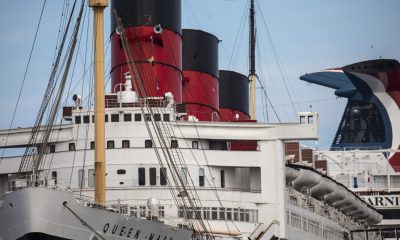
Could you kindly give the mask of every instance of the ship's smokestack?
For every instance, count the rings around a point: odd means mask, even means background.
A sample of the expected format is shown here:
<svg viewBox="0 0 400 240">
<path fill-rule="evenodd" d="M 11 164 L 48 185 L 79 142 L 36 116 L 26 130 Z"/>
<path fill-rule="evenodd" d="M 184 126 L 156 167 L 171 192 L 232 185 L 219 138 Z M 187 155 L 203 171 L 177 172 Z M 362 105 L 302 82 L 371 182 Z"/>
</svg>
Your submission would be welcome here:
<svg viewBox="0 0 400 240">
<path fill-rule="evenodd" d="M 249 111 L 249 91 L 248 78 L 244 75 L 233 71 L 219 70 L 219 95 L 220 117 L 220 121 L 246 121 L 250 120 Z"/>
<path fill-rule="evenodd" d="M 219 74 L 218 67 L 218 38 L 211 34 L 203 31 L 197 30 L 183 29 L 183 36 L 183 101 L 186 105 L 188 115 L 192 115 L 201 121 L 219 121 L 219 87 L 218 78 Z"/>
<path fill-rule="evenodd" d="M 145 89 L 146 96 L 151 97 L 161 97 L 168 92 L 172 93 L 176 102 L 180 103 L 182 100 L 182 57 L 181 14 L 181 0 L 112 0 L 112 12 L 116 11 L 121 20 L 134 56 L 136 66 Z M 124 51 L 121 43 L 120 36 L 116 31 L 117 26 L 114 14 L 112 14 L 111 21 L 111 26 L 112 30 L 111 41 L 112 52 L 111 63 L 112 92 L 117 84 L 125 83 L 124 74 L 129 71 Z M 138 95 L 143 96 L 140 90 Z M 133 78 L 132 81 L 138 81 Z"/>
</svg>

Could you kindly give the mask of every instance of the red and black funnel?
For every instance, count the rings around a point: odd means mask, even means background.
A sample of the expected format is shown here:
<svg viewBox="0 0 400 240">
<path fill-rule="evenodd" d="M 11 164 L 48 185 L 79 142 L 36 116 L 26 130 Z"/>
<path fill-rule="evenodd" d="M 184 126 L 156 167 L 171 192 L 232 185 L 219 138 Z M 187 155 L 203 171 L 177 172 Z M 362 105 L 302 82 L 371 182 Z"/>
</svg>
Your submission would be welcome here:
<svg viewBox="0 0 400 240">
<path fill-rule="evenodd" d="M 186 103 L 188 115 L 193 115 L 201 121 L 219 121 L 219 87 L 218 78 L 219 74 L 218 67 L 218 38 L 211 34 L 203 31 L 198 30 L 184 29 L 183 32 L 183 74 L 184 78 L 183 85 L 183 102 Z"/>
<path fill-rule="evenodd" d="M 116 10 L 117 14 L 121 19 L 131 48 L 134 56 L 136 66 L 145 89 L 145 93 L 147 97 L 162 97 L 167 92 L 171 92 L 176 102 L 180 103 L 182 99 L 182 50 L 181 23 L 181 0 L 112 0 L 112 9 Z M 111 23 L 112 32 L 111 37 L 111 43 L 112 51 L 111 62 L 112 92 L 116 91 L 116 86 L 121 83 L 125 83 L 124 73 L 128 72 L 128 65 L 120 38 L 116 31 L 117 26 L 114 14 L 112 14 Z M 139 96 L 145 95 L 139 91 Z M 138 79 L 133 78 L 133 81 L 138 81 Z"/>
</svg>

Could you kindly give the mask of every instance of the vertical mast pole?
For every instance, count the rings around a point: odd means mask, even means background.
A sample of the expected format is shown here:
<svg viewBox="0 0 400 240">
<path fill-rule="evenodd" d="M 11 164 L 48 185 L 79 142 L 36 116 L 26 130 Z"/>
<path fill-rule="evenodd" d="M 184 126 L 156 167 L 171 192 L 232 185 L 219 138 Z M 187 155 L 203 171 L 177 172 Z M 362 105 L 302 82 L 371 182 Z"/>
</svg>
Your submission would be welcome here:
<svg viewBox="0 0 400 240">
<path fill-rule="evenodd" d="M 255 48 L 256 42 L 255 21 L 255 15 L 254 0 L 251 0 L 250 9 L 250 23 L 249 44 L 249 67 L 250 67 L 249 71 L 250 93 L 250 115 L 251 119 L 255 120 L 256 118 L 256 88 L 255 86 L 257 77 L 255 67 Z"/>
<path fill-rule="evenodd" d="M 94 35 L 93 37 L 94 41 L 94 90 L 95 94 L 94 99 L 95 129 L 95 202 L 99 205 L 104 206 L 106 198 L 105 193 L 105 176 L 106 172 L 105 151 L 105 108 L 104 85 L 104 10 L 108 5 L 108 0 L 89 0 L 89 6 L 93 8 L 94 16 L 94 23 L 93 27 Z"/>
</svg>

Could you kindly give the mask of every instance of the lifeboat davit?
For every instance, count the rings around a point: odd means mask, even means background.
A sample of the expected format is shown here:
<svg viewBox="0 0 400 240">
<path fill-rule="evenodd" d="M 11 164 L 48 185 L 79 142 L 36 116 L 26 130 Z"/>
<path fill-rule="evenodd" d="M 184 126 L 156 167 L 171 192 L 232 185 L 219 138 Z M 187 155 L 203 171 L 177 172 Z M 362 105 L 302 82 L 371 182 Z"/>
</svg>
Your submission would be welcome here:
<svg viewBox="0 0 400 240">
<path fill-rule="evenodd" d="M 294 168 L 288 167 L 286 167 L 286 184 L 288 185 L 292 183 L 292 181 L 293 181 L 299 176 L 300 172 L 299 170 Z"/>
</svg>

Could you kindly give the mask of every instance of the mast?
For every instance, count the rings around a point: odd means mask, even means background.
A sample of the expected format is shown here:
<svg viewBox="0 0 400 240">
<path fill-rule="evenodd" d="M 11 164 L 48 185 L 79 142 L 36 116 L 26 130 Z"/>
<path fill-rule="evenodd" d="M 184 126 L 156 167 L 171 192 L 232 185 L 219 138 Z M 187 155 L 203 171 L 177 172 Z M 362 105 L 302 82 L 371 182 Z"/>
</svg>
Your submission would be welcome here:
<svg viewBox="0 0 400 240">
<path fill-rule="evenodd" d="M 106 172 L 105 169 L 106 165 L 105 160 L 105 109 L 104 84 L 104 10 L 108 5 L 108 0 L 89 0 L 89 6 L 93 8 L 94 16 L 94 25 L 93 27 L 94 35 L 94 90 L 95 94 L 94 99 L 95 131 L 95 202 L 99 205 L 104 206 L 105 202 L 105 176 Z"/>
<path fill-rule="evenodd" d="M 257 78 L 255 67 L 255 48 L 256 42 L 255 21 L 255 17 L 254 0 L 251 0 L 250 9 L 250 21 L 249 46 L 250 46 L 249 53 L 249 64 L 250 68 L 249 71 L 250 93 L 250 115 L 251 119 L 255 120 L 256 118 L 256 91 L 255 87 Z"/>
</svg>

